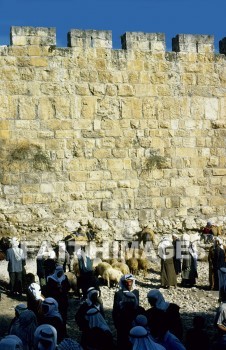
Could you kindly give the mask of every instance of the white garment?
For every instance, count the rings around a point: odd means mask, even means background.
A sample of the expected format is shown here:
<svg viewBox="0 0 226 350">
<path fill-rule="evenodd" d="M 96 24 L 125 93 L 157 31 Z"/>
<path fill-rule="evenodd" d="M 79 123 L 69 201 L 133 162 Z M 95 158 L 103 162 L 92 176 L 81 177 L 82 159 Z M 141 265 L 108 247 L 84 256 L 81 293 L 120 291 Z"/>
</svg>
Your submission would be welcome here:
<svg viewBox="0 0 226 350">
<path fill-rule="evenodd" d="M 44 299 L 41 294 L 41 289 L 40 285 L 34 282 L 35 283 L 30 284 L 28 288 L 28 289 L 31 293 L 34 296 L 35 300 L 44 300 Z"/>
<path fill-rule="evenodd" d="M 163 236 L 163 238 L 161 242 L 159 243 L 158 248 L 158 254 L 161 259 L 166 260 L 168 258 L 173 257 L 173 253 L 172 240 L 167 237 L 168 236 Z M 167 249 L 168 247 L 172 247 L 172 252 L 168 251 L 166 251 L 166 247 Z"/>
<path fill-rule="evenodd" d="M 217 321 L 216 319 L 218 325 L 224 325 L 225 327 L 226 315 L 226 303 L 222 303 L 219 308 L 218 312 L 218 316 Z"/>
<path fill-rule="evenodd" d="M 19 246 L 19 242 L 17 238 L 13 237 L 10 242 L 11 242 L 12 249 L 13 249 L 16 260 L 19 261 L 24 258 L 23 250 L 22 249 L 17 246 Z"/>
</svg>

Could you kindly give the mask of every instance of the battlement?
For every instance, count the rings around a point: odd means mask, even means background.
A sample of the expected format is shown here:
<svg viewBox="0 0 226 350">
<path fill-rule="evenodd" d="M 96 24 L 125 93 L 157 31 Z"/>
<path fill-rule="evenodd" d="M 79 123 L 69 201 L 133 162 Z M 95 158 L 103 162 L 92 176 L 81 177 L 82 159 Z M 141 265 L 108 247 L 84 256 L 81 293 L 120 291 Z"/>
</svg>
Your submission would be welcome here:
<svg viewBox="0 0 226 350">
<path fill-rule="evenodd" d="M 56 28 L 12 26 L 10 33 L 10 44 L 13 46 L 26 46 L 30 45 L 47 46 L 56 46 Z M 99 48 L 112 49 L 112 31 L 70 29 L 67 35 L 68 47 L 80 47 L 84 49 L 91 48 Z M 166 48 L 165 34 L 161 33 L 128 32 L 127 32 L 121 36 L 121 48 L 124 50 L 132 50 L 137 49 L 143 51 L 160 52 L 164 52 Z M 176 52 L 207 53 L 214 53 L 214 36 L 210 35 L 177 34 L 172 40 L 172 51 Z M 219 43 L 219 52 L 226 55 L 226 36 Z"/>
<path fill-rule="evenodd" d="M 12 46 L 23 46 L 32 45 L 49 46 L 56 45 L 56 29 L 54 28 L 36 27 L 27 27 L 29 26 L 21 27 L 17 26 L 13 26 L 11 27 L 10 36 L 10 42 Z"/>
</svg>

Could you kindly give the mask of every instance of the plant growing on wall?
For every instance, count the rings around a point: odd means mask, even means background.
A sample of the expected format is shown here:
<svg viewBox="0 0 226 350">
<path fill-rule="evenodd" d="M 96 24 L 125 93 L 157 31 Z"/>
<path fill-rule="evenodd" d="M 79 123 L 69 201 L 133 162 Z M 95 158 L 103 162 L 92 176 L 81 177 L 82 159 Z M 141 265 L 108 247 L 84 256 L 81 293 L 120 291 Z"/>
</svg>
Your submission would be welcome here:
<svg viewBox="0 0 226 350">
<path fill-rule="evenodd" d="M 42 149 L 40 145 L 35 145 L 37 144 L 30 143 L 27 141 L 23 141 L 18 144 L 12 149 L 11 150 L 9 156 L 9 162 L 11 163 L 16 161 L 23 162 L 28 162 L 32 165 L 35 170 L 51 170 L 52 166 L 51 167 L 51 162 L 48 156 Z"/>
<path fill-rule="evenodd" d="M 158 150 L 152 150 L 154 149 L 150 150 L 150 153 L 147 158 L 145 164 L 145 168 L 150 171 L 154 169 L 162 169 L 166 167 L 166 158 L 158 154 Z"/>
</svg>

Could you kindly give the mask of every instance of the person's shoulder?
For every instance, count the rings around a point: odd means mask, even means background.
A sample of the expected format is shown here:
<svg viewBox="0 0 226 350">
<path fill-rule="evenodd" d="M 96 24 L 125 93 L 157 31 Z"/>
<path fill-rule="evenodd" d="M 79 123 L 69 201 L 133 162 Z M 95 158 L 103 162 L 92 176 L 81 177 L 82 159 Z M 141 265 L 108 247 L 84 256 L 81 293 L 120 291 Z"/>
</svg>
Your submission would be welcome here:
<svg viewBox="0 0 226 350">
<path fill-rule="evenodd" d="M 120 296 L 118 295 L 123 295 L 123 291 L 124 290 L 120 289 L 116 291 L 115 291 L 114 295 Z"/>
<path fill-rule="evenodd" d="M 179 312 L 180 308 L 180 306 L 178 304 L 174 303 L 169 303 L 168 310 L 175 311 Z"/>
</svg>

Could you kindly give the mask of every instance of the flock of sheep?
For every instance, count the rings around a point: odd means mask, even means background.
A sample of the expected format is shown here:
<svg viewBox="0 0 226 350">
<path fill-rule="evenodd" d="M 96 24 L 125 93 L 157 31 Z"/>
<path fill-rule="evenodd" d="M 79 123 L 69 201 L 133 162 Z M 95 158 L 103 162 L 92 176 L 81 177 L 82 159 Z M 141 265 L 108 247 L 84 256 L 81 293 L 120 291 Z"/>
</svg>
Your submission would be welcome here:
<svg viewBox="0 0 226 350">
<path fill-rule="evenodd" d="M 92 259 L 93 271 L 96 277 L 101 279 L 103 284 L 107 285 L 109 287 L 118 285 L 121 277 L 125 274 L 133 273 L 133 275 L 137 275 L 139 271 L 143 271 L 145 277 L 150 266 L 150 262 L 147 258 L 144 249 L 138 249 L 134 248 L 132 249 L 128 249 L 128 252 L 126 252 L 124 261 L 120 261 L 116 259 L 109 259 L 103 260 L 99 258 Z M 75 290 L 77 286 L 77 278 L 79 275 L 79 266 L 78 259 L 75 255 L 71 263 L 72 268 L 70 272 L 66 272 L 66 274 L 71 283 L 75 288 L 71 287 Z"/>
</svg>

